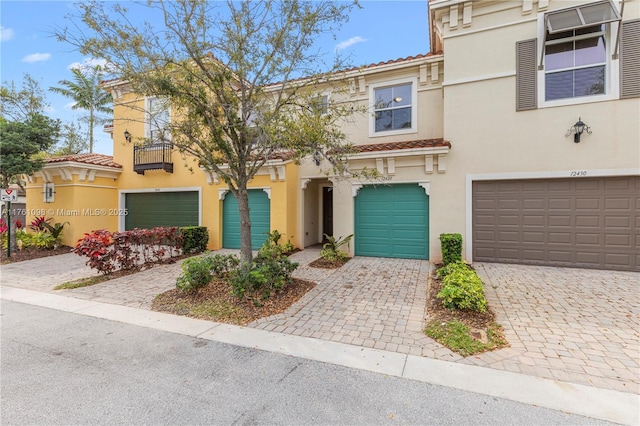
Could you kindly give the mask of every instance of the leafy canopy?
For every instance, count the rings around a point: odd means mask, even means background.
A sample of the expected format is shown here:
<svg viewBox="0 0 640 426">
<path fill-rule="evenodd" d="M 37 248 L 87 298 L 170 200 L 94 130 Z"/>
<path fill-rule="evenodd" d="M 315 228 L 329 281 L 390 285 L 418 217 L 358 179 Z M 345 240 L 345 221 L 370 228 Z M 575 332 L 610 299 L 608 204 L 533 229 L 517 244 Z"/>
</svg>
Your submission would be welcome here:
<svg viewBox="0 0 640 426">
<path fill-rule="evenodd" d="M 0 117 L 0 160 L 0 174 L 2 179 L 1 186 L 6 187 L 10 184 L 13 177 L 22 174 L 30 175 L 42 168 L 42 161 L 35 155 L 46 150 L 55 143 L 59 135 L 60 127 L 60 120 L 53 120 L 38 113 L 32 113 L 23 121 L 8 121 L 4 117 Z"/>
<path fill-rule="evenodd" d="M 79 5 L 81 13 L 73 29 L 65 28 L 56 31 L 57 39 L 74 44 L 85 54 L 106 59 L 124 84 L 130 85 L 133 92 L 143 96 L 169 100 L 171 118 L 161 125 L 171 136 L 171 144 L 200 167 L 219 176 L 239 200 L 242 252 L 244 259 L 251 259 L 250 226 L 246 185 L 266 161 L 284 157 L 299 159 L 308 154 L 325 155 L 337 168 L 341 163 L 335 153 L 344 152 L 345 138 L 339 126 L 353 111 L 353 107 L 338 103 L 329 103 L 326 113 L 310 106 L 321 90 L 342 90 L 334 72 L 346 66 L 338 57 L 332 65 L 322 63 L 323 53 L 313 46 L 319 36 L 332 33 L 345 21 L 357 2 L 284 0 L 208 2 L 201 0 L 183 0 L 117 4 L 93 0 Z M 138 16 L 158 16 L 161 25 L 135 21 Z M 143 110 L 136 115 L 145 118 Z M 135 108 L 132 103 L 122 107 Z"/>
</svg>

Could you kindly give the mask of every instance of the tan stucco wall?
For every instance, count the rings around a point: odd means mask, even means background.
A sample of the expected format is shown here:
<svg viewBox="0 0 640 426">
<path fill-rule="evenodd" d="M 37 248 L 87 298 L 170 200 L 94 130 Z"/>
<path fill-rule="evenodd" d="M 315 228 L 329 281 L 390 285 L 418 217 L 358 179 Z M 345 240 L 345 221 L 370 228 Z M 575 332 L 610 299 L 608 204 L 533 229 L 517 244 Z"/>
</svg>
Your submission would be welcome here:
<svg viewBox="0 0 640 426">
<path fill-rule="evenodd" d="M 541 106 L 535 110 L 515 112 L 515 42 L 537 37 L 538 15 L 535 8 L 531 13 L 522 14 L 522 2 L 504 2 L 503 5 L 484 9 L 474 4 L 474 19 L 469 27 L 451 30 L 445 25 L 444 49 L 447 72 L 444 84 L 444 139 L 451 141 L 452 149 L 448 157 L 446 190 L 439 194 L 440 186 L 432 186 L 431 210 L 432 238 L 442 232 L 459 232 L 464 236 L 467 258 L 470 252 L 470 181 L 479 178 L 494 178 L 571 177 L 571 172 L 580 171 L 589 176 L 640 173 L 640 99 L 594 101 L 590 102 L 578 101 L 569 105 L 550 107 Z M 566 132 L 580 118 L 591 127 L 593 134 L 583 134 L 580 143 L 573 143 L 573 136 L 565 137 Z M 624 13 L 625 20 L 639 17 L 637 4 L 628 1 Z M 570 6 L 570 2 L 552 1 L 545 11 Z M 486 13 L 492 8 L 497 11 L 492 14 Z"/>
</svg>

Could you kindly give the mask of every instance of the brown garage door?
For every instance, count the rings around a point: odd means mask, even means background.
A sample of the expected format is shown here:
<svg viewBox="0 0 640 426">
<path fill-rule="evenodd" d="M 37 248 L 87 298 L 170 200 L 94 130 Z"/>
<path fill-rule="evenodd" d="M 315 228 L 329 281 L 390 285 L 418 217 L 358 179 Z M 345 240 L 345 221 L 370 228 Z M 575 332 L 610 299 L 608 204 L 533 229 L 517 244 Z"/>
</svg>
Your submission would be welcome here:
<svg viewBox="0 0 640 426">
<path fill-rule="evenodd" d="M 473 261 L 479 261 L 530 264 L 638 271 L 640 267 L 640 176 L 627 177 L 511 180 L 507 181 L 478 181 L 473 183 Z"/>
</svg>

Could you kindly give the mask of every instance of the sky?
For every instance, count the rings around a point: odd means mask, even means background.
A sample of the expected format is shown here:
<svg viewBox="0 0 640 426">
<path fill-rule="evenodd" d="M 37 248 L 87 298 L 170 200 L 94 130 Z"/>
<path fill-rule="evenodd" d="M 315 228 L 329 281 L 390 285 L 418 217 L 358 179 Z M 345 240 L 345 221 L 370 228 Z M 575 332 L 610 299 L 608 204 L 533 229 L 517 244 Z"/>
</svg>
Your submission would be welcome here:
<svg viewBox="0 0 640 426">
<path fill-rule="evenodd" d="M 17 87 L 21 87 L 24 74 L 29 73 L 46 91 L 49 116 L 64 121 L 76 121 L 83 113 L 71 109 L 72 101 L 64 96 L 48 91 L 51 86 L 59 86 L 59 80 L 72 80 L 71 68 L 84 63 L 95 63 L 99 58 L 84 57 L 73 46 L 56 41 L 51 35 L 54 28 L 71 26 L 72 22 L 66 17 L 76 11 L 73 1 L 57 1 L 1 0 L 0 5 L 0 80 L 4 84 L 13 81 Z M 348 21 L 334 37 L 326 37 L 320 41 L 322 50 L 332 57 L 336 51 L 348 56 L 353 66 L 370 64 L 429 52 L 427 13 L 427 0 L 390 0 L 384 1 L 360 0 L 361 9 L 355 9 L 351 14 Z M 94 152 L 111 155 L 113 151 L 112 142 L 109 135 L 103 132 L 101 128 L 95 128 L 96 144 Z"/>
</svg>

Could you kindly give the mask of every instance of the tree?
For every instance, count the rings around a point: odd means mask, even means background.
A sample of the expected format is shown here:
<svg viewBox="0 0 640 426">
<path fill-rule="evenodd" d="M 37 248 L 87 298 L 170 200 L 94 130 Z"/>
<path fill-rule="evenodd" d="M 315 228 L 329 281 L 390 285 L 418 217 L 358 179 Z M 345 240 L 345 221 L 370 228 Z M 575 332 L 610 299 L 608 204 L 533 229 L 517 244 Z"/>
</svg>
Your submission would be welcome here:
<svg viewBox="0 0 640 426">
<path fill-rule="evenodd" d="M 58 82 L 62 87 L 50 87 L 51 91 L 61 94 L 76 101 L 72 108 L 75 110 L 79 109 L 88 111 L 88 115 L 82 118 L 87 122 L 89 130 L 89 152 L 93 152 L 94 144 L 94 129 L 97 125 L 101 125 L 108 121 L 108 118 L 99 114 L 112 114 L 112 98 L 111 94 L 102 89 L 100 83 L 103 76 L 103 69 L 99 64 L 93 67 L 75 68 L 72 69 L 73 77 L 73 81 L 67 80 L 62 80 Z"/>
<path fill-rule="evenodd" d="M 80 123 L 68 122 L 70 123 L 63 123 L 60 132 L 60 139 L 58 143 L 50 148 L 48 152 L 53 155 L 56 156 L 72 155 L 87 152 L 89 148 L 87 141 L 87 136 Z"/>
<path fill-rule="evenodd" d="M 26 73 L 23 76 L 23 83 L 20 89 L 16 88 L 15 84 L 12 80 L 11 83 L 4 82 L 0 88 L 0 115 L 10 121 L 25 121 L 31 115 L 36 113 L 40 114 L 44 114 L 45 109 L 49 106 L 45 99 L 45 92 L 40 86 L 37 80 L 33 79 L 30 74 Z"/>
<path fill-rule="evenodd" d="M 60 29 L 56 32 L 58 39 L 74 44 L 83 53 L 106 59 L 137 94 L 169 100 L 174 119 L 165 124 L 174 146 L 185 156 L 195 158 L 199 166 L 219 176 L 238 200 L 241 225 L 241 253 L 244 260 L 252 260 L 251 233 L 247 186 L 264 163 L 285 153 L 299 159 L 307 155 L 324 155 L 337 166 L 341 164 L 335 153 L 344 152 L 344 136 L 338 124 L 354 110 L 342 104 L 331 104 L 326 114 L 310 106 L 317 95 L 317 84 L 335 84 L 333 72 L 345 66 L 338 60 L 331 66 L 322 65 L 321 53 L 314 48 L 314 41 L 322 34 L 332 32 L 347 19 L 348 13 L 357 3 L 294 0 L 228 1 L 225 7 L 218 7 L 220 3 L 191 0 L 148 2 L 145 12 L 132 13 L 127 7 L 117 4 L 106 10 L 104 2 L 94 1 L 80 4 L 82 22 L 88 27 L 84 31 Z M 148 16 L 155 13 L 160 15 L 163 27 L 131 21 L 131 16 Z"/>
<path fill-rule="evenodd" d="M 14 176 L 22 174 L 32 174 L 42 168 L 42 161 L 34 156 L 40 152 L 48 149 L 58 139 L 60 127 L 60 120 L 53 120 L 39 113 L 32 113 L 23 121 L 9 121 L 0 116 L 0 153 L 0 174 L 2 187 L 7 187 Z"/>
</svg>

